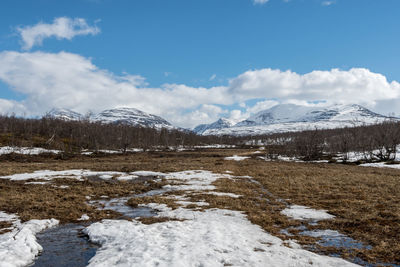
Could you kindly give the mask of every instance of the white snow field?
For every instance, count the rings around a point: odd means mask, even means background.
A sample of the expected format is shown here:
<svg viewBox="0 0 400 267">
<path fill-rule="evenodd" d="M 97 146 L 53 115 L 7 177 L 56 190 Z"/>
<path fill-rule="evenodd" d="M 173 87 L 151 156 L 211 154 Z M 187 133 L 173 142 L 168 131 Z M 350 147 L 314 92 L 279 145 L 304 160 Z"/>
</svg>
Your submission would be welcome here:
<svg viewBox="0 0 400 267">
<path fill-rule="evenodd" d="M 202 212 L 180 208 L 174 211 L 164 210 L 160 215 L 187 219 L 183 221 L 173 221 L 148 225 L 143 224 L 137 221 L 115 220 L 107 220 L 93 224 L 86 229 L 91 241 L 99 243 L 101 247 L 90 261 L 89 266 L 225 266 L 332 266 L 357 266 L 342 259 L 323 256 L 298 248 L 289 248 L 285 246 L 282 240 L 265 232 L 258 226 L 250 223 L 242 213 L 235 211 L 213 209 Z"/>
<path fill-rule="evenodd" d="M 319 255 L 302 249 L 293 241 L 284 243 L 282 240 L 267 233 L 258 226 L 251 223 L 242 212 L 222 209 L 208 209 L 204 211 L 191 210 L 182 207 L 172 210 L 163 204 L 152 203 L 147 205 L 143 205 L 159 211 L 157 216 L 175 218 L 183 221 L 169 221 L 147 225 L 135 220 L 105 220 L 91 225 L 85 230 L 91 241 L 101 244 L 96 254 L 89 262 L 89 266 L 209 266 L 358 266 L 342 259 Z M 197 192 L 215 190 L 215 188 L 211 183 L 220 178 L 235 178 L 227 174 L 217 174 L 207 171 L 187 171 L 164 174 L 165 179 L 177 180 L 184 184 L 167 186 L 168 190 L 183 190 Z M 183 195 L 177 198 L 185 199 Z M 284 245 L 291 244 L 291 248 Z"/>
<path fill-rule="evenodd" d="M 336 217 L 326 212 L 326 210 L 316 210 L 305 206 L 295 205 L 291 205 L 291 206 L 281 211 L 281 213 L 287 216 L 296 220 L 311 220 L 315 221 L 322 220 L 331 219 Z"/>
<path fill-rule="evenodd" d="M 32 263 L 35 258 L 43 248 L 37 243 L 35 234 L 47 228 L 57 225 L 59 221 L 54 219 L 42 220 L 31 220 L 24 223 L 21 223 L 17 216 L 12 214 L 8 214 L 0 211 L 0 221 L 8 221 L 13 224 L 12 231 L 0 235 L 0 267 L 13 267 L 26 266 Z"/>
</svg>

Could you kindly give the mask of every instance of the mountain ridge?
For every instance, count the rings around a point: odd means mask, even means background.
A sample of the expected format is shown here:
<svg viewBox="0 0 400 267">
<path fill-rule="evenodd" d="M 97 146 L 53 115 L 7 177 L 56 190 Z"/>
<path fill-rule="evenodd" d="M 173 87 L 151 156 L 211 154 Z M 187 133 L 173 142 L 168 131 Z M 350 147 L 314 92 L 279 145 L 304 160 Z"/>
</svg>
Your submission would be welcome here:
<svg viewBox="0 0 400 267">
<path fill-rule="evenodd" d="M 96 114 L 94 114 L 88 117 L 89 121 L 94 122 L 98 122 L 106 124 L 110 123 L 117 124 L 124 124 L 128 125 L 155 128 L 159 129 L 163 128 L 172 129 L 178 129 L 178 127 L 175 127 L 167 121 L 161 117 L 156 115 L 151 114 L 134 108 L 124 107 L 119 107 L 121 108 L 116 108 L 104 110 Z M 52 117 L 68 121 L 77 120 L 81 120 L 86 117 L 77 112 L 73 111 L 69 109 L 59 108 L 54 108 L 45 115 Z"/>
<path fill-rule="evenodd" d="M 381 122 L 392 118 L 373 112 L 366 108 L 360 105 L 354 104 L 345 105 L 341 104 L 337 104 L 326 107 L 311 107 L 292 104 L 280 104 L 268 109 L 263 110 L 236 124 L 230 127 L 220 128 L 212 128 L 213 123 L 203 126 L 203 130 L 196 133 L 206 135 L 253 135 L 292 131 L 301 131 L 315 128 L 324 129 L 341 128 L 346 127 L 359 126 L 365 124 L 372 124 Z"/>
</svg>

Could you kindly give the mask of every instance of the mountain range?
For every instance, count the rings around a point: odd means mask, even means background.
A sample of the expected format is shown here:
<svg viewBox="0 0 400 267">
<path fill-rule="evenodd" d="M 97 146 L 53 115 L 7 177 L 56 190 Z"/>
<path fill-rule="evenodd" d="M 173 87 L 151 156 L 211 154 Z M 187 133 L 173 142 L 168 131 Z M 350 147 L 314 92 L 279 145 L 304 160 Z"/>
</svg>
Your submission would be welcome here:
<svg viewBox="0 0 400 267">
<path fill-rule="evenodd" d="M 205 135 L 236 135 L 240 136 L 249 135 L 267 134 L 272 133 L 297 131 L 313 129 L 328 129 L 348 127 L 372 124 L 381 122 L 391 119 L 398 119 L 377 114 L 359 105 L 354 104 L 348 105 L 335 105 L 328 107 L 311 107 L 292 104 L 280 104 L 269 109 L 258 112 L 247 119 L 233 125 L 228 125 L 221 119 L 213 123 L 204 125 L 200 125 L 193 130 L 198 134 Z"/>
<path fill-rule="evenodd" d="M 311 107 L 292 104 L 281 104 L 259 112 L 251 116 L 247 119 L 236 123 L 226 118 L 222 118 L 210 124 L 202 124 L 195 127 L 192 131 L 200 135 L 234 135 L 239 136 L 298 131 L 313 129 L 328 129 L 349 127 L 372 124 L 382 122 L 386 120 L 393 119 L 399 120 L 398 118 L 388 117 L 373 112 L 364 107 L 355 104 L 347 105 L 335 105 L 327 107 Z M 174 126 L 164 119 L 158 116 L 144 112 L 134 108 L 115 108 L 102 111 L 101 113 L 85 116 L 72 110 L 64 109 L 53 109 L 46 115 L 65 120 L 78 120 L 87 119 L 94 122 L 124 124 L 161 129 L 161 128 L 185 130 L 185 129 Z"/>
</svg>

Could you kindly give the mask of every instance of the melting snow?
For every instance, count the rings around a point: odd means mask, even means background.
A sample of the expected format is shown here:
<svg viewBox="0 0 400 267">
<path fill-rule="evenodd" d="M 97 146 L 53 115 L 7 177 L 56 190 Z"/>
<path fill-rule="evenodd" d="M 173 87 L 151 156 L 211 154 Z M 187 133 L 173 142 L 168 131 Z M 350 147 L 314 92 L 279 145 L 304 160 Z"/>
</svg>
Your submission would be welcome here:
<svg viewBox="0 0 400 267">
<path fill-rule="evenodd" d="M 84 214 L 77 220 L 82 221 L 88 220 L 91 218 L 86 214 Z"/>
<path fill-rule="evenodd" d="M 223 159 L 228 160 L 240 161 L 251 158 L 246 156 L 241 156 L 235 155 L 230 157 L 226 157 Z"/>
<path fill-rule="evenodd" d="M 74 170 L 54 171 L 48 170 L 44 170 L 36 171 L 32 173 L 27 173 L 17 174 L 6 176 L 1 176 L 0 179 L 8 179 L 17 181 L 33 179 L 48 180 L 59 178 L 67 178 L 81 180 L 84 178 L 95 176 L 106 180 L 115 177 L 119 180 L 130 180 L 134 179 L 138 177 L 137 175 L 133 175 L 129 173 L 119 172 L 105 171 L 101 172 L 86 170 L 81 170 L 78 169 Z"/>
<path fill-rule="evenodd" d="M 141 223 L 137 221 L 113 220 L 106 220 L 91 225 L 85 231 L 92 241 L 102 245 L 88 266 L 224 266 L 228 265 L 241 266 L 357 266 L 341 259 L 323 256 L 298 248 L 289 248 L 284 245 L 282 240 L 265 232 L 258 226 L 250 223 L 242 212 L 217 209 L 210 209 L 202 212 L 179 208 L 175 210 L 171 210 L 162 205 L 149 205 L 150 207 L 164 210 L 158 215 L 186 219 L 182 221 L 172 221 L 147 225 Z"/>
<path fill-rule="evenodd" d="M 34 147 L 14 147 L 7 146 L 3 147 L 0 147 L 0 155 L 9 154 L 13 153 L 27 155 L 37 155 L 45 153 L 50 153 L 57 154 L 61 152 L 60 150 L 50 150 L 42 148 Z"/>
<path fill-rule="evenodd" d="M 370 163 L 360 164 L 359 166 L 367 167 L 371 167 L 386 168 L 400 169 L 400 164 L 386 164 L 383 162 L 379 162 L 381 163 Z"/>
<path fill-rule="evenodd" d="M 296 220 L 312 220 L 316 221 L 320 220 L 331 219 L 335 217 L 324 210 L 317 210 L 309 208 L 309 207 L 297 205 L 293 205 L 281 211 L 281 213 Z"/>
<path fill-rule="evenodd" d="M 21 223 L 16 215 L 11 215 L 0 211 L 0 221 L 9 221 L 13 223 L 13 231 L 0 235 L 0 266 L 25 266 L 33 262 L 34 258 L 38 255 L 42 248 L 36 241 L 35 234 L 47 228 L 52 227 L 58 224 L 58 220 L 53 219 L 43 220 L 31 220 L 24 223 Z"/>
<path fill-rule="evenodd" d="M 143 206 L 159 211 L 157 217 L 167 217 L 179 219 L 184 221 L 169 221 L 147 225 L 135 220 L 131 221 L 121 220 L 105 220 L 91 225 L 84 230 L 89 236 L 91 241 L 101 244 L 101 247 L 90 261 L 89 266 L 224 266 L 228 265 L 241 266 L 357 266 L 342 259 L 319 255 L 302 249 L 294 241 L 291 248 L 285 246 L 282 240 L 267 233 L 258 226 L 251 223 L 242 212 L 219 209 L 210 209 L 203 211 L 196 211 L 180 207 L 174 210 L 170 209 L 164 204 L 151 203 Z M 189 190 L 198 191 L 209 190 L 213 187 L 211 183 L 219 178 L 234 178 L 227 174 L 217 174 L 207 171 L 187 171 L 164 174 L 165 179 L 177 180 L 183 184 L 169 186 L 177 190 Z M 188 202 L 184 196 L 176 196 L 184 205 L 193 204 L 207 205 L 207 203 Z M 221 194 L 219 192 L 205 192 Z"/>
</svg>

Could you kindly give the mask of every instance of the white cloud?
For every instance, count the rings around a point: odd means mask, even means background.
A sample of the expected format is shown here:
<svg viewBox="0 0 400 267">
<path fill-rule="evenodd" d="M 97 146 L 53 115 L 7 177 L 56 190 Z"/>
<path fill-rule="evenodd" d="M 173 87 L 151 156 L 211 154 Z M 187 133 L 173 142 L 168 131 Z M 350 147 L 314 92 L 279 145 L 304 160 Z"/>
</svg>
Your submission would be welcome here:
<svg viewBox="0 0 400 267">
<path fill-rule="evenodd" d="M 22 48 L 27 51 L 36 45 L 41 45 L 45 38 L 55 37 L 58 39 L 66 39 L 70 40 L 74 37 L 78 35 L 95 35 L 99 33 L 100 29 L 96 26 L 89 26 L 85 19 L 79 18 L 58 17 L 60 18 L 55 18 L 52 24 L 47 24 L 41 22 L 33 26 L 28 26 L 16 28 L 21 37 L 23 45 Z"/>
<path fill-rule="evenodd" d="M 162 116 L 180 125 L 191 127 L 197 120 L 194 115 L 186 111 L 198 109 L 201 105 L 226 104 L 233 104 L 233 99 L 227 95 L 227 87 L 197 88 L 175 84 L 167 84 L 159 88 L 151 88 L 147 86 L 143 77 L 139 76 L 126 74 L 119 76 L 98 68 L 88 59 L 78 55 L 66 52 L 54 53 L 37 52 L 29 53 L 22 53 L 11 51 L 0 52 L 0 80 L 8 84 L 10 88 L 26 96 L 25 100 L 16 103 L 25 107 L 27 115 L 40 115 L 54 107 L 60 107 L 69 108 L 85 114 L 89 109 L 95 112 L 118 106 L 129 106 Z M 0 102 L 4 112 L 11 109 L 11 104 L 7 102 Z M 220 110 L 214 110 L 217 114 Z"/>
<path fill-rule="evenodd" d="M 268 2 L 270 0 L 253 0 L 254 5 L 255 4 L 259 4 L 262 5 Z"/>
<path fill-rule="evenodd" d="M 216 79 L 217 75 L 215 74 L 211 75 L 211 77 L 209 79 L 209 81 L 212 81 Z"/>
<path fill-rule="evenodd" d="M 326 71 L 315 71 L 304 74 L 298 74 L 294 72 L 269 69 L 250 70 L 230 80 L 229 85 L 206 88 L 196 88 L 180 84 L 166 84 L 158 88 L 151 88 L 142 76 L 126 74 L 117 75 L 96 66 L 87 58 L 67 52 L 51 53 L 40 52 L 22 53 L 11 51 L 0 52 L 0 80 L 4 82 L 13 90 L 25 96 L 23 101 L 15 101 L 0 99 L 0 113 L 12 112 L 33 116 L 42 114 L 54 107 L 68 108 L 83 113 L 91 110 L 96 112 L 109 108 L 125 106 L 134 107 L 147 112 L 159 115 L 179 126 L 192 127 L 200 123 L 209 123 L 224 115 L 236 121 L 278 103 L 298 103 L 311 105 L 309 101 L 326 101 L 326 103 L 351 103 L 362 104 L 368 107 L 375 107 L 375 111 L 381 110 L 385 114 L 392 112 L 400 113 L 400 84 L 395 81 L 389 82 L 384 75 L 372 72 L 367 69 L 358 68 L 347 70 L 334 69 Z M 235 110 L 229 112 L 223 109 L 219 105 L 239 104 L 251 99 L 267 99 L 252 106 L 240 105 L 245 111 Z"/>
<path fill-rule="evenodd" d="M 268 109 L 280 103 L 279 101 L 273 100 L 264 100 L 266 101 L 262 101 L 258 102 L 253 106 L 246 109 L 246 110 L 249 115 L 252 114 L 256 113 L 260 111 Z"/>
<path fill-rule="evenodd" d="M 254 98 L 276 98 L 282 100 L 294 99 L 307 101 L 322 100 L 326 100 L 331 102 L 348 103 L 357 103 L 372 106 L 378 101 L 398 98 L 400 95 L 400 84 L 396 81 L 388 82 L 385 76 L 381 74 L 371 72 L 370 70 L 361 68 L 354 68 L 347 71 L 345 70 L 333 69 L 329 71 L 315 71 L 302 75 L 296 73 L 291 71 L 284 71 L 269 69 L 265 69 L 248 71 L 231 80 L 229 87 L 230 93 L 235 96 L 236 101 Z"/>
</svg>

